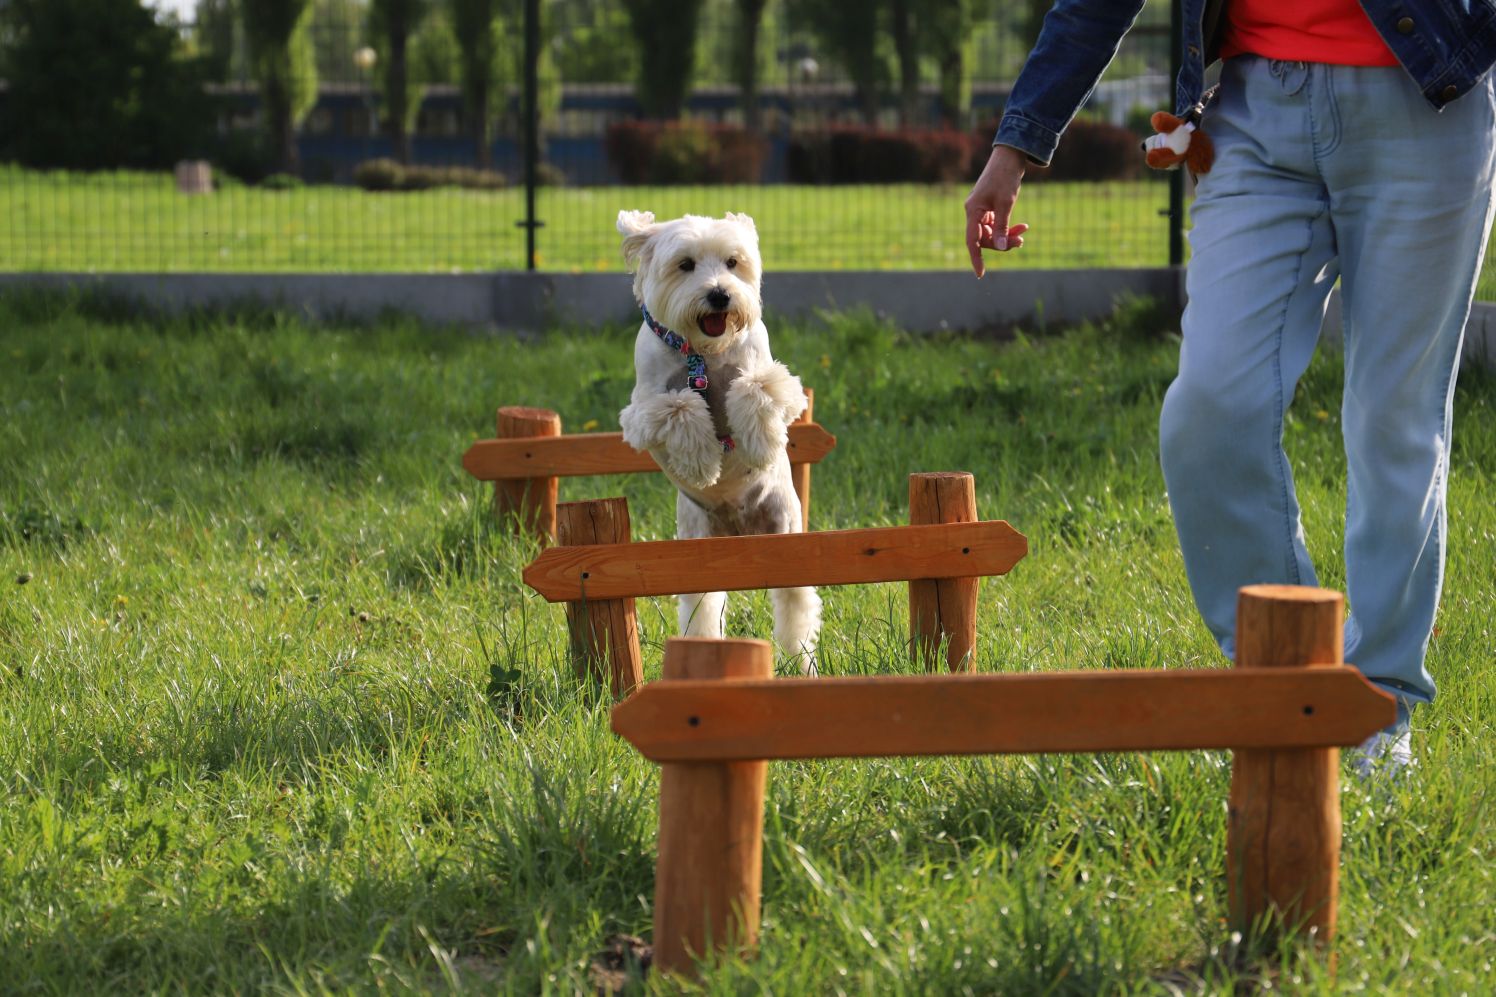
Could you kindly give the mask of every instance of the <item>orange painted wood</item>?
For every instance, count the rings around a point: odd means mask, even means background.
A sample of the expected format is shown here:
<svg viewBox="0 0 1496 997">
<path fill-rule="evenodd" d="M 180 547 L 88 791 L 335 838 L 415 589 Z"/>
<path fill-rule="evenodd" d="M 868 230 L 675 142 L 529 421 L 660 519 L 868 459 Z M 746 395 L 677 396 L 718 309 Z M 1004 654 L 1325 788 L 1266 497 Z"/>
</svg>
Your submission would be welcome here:
<svg viewBox="0 0 1496 997">
<path fill-rule="evenodd" d="M 649 684 L 612 712 L 612 728 L 654 761 L 1164 750 L 1354 744 L 1387 723 L 1391 700 L 1349 666 L 1277 670 L 1136 670 L 1004 675 L 960 675 L 790 679 L 748 683 L 675 682 Z"/>
<path fill-rule="evenodd" d="M 523 570 L 523 581 L 549 601 L 607 598 L 786 587 L 853 584 L 922 578 L 1003 575 L 1026 554 L 1027 540 L 1004 521 L 670 541 L 547 550 Z"/>
<path fill-rule="evenodd" d="M 523 475 L 495 482 L 494 512 L 501 522 L 514 521 L 520 531 L 533 536 L 543 545 L 555 536 L 555 515 L 558 493 L 558 483 L 555 476 L 532 471 Z M 496 414 L 497 434 L 509 444 L 524 447 L 542 440 L 561 438 L 561 419 L 557 413 L 544 409 L 516 406 L 499 408 Z"/>
<path fill-rule="evenodd" d="M 659 831 L 654 913 L 653 966 L 660 972 L 695 975 L 694 957 L 709 957 L 713 952 L 750 950 L 756 945 L 760 922 L 763 805 L 767 766 L 763 761 L 666 764 L 661 770 Z M 701 638 L 672 638 L 667 641 L 661 681 L 651 687 L 669 687 L 679 680 L 696 680 L 714 686 L 733 686 L 740 680 L 764 680 L 772 675 L 772 648 L 767 642 L 752 640 L 712 640 Z"/>
<path fill-rule="evenodd" d="M 568 602 L 566 608 L 573 665 L 581 678 L 589 678 L 609 689 L 615 699 L 630 695 L 642 682 L 642 666 L 634 598 Z M 630 524 L 627 502 L 623 497 L 559 504 L 557 512 L 557 543 L 562 546 L 629 542 Z"/>
<path fill-rule="evenodd" d="M 538 476 L 555 476 L 559 477 L 660 471 L 658 465 L 649 454 L 635 451 L 616 433 L 554 435 L 548 438 L 478 440 L 463 454 L 462 465 L 469 474 L 480 480 L 526 479 Z M 819 462 L 835 448 L 836 438 L 822 427 L 814 423 L 790 425 L 788 451 L 792 465 Z"/>
<path fill-rule="evenodd" d="M 1339 748 L 1322 746 L 1238 751 L 1234 755 L 1228 815 L 1227 885 L 1230 915 L 1235 927 L 1243 931 L 1268 914 L 1281 915 L 1282 925 L 1326 944 L 1333 938 L 1337 915 L 1341 819 L 1338 782 Z M 1343 597 L 1335 591 L 1291 586 L 1253 586 L 1241 589 L 1238 600 L 1236 670 L 1244 675 L 1272 675 L 1307 668 L 1326 673 L 1343 659 Z M 1382 702 L 1359 737 L 1336 742 L 1350 746 L 1395 721 L 1393 698 L 1382 693 Z"/>
<path fill-rule="evenodd" d="M 976 615 L 979 578 L 974 577 L 910 580 L 909 587 L 911 650 L 926 671 L 935 671 L 940 647 L 944 642 L 946 665 L 950 672 L 973 671 L 976 640 Z M 909 480 L 909 515 L 911 525 L 977 522 L 974 477 L 966 472 L 911 473 Z"/>
<path fill-rule="evenodd" d="M 812 467 L 810 463 L 796 463 L 792 458 L 791 467 L 792 484 L 801 505 L 801 532 L 809 532 L 810 491 Z M 806 425 L 813 424 L 814 395 L 813 389 L 803 388 L 807 407 L 796 420 L 794 425 Z M 792 424 L 791 432 L 795 432 Z"/>
</svg>

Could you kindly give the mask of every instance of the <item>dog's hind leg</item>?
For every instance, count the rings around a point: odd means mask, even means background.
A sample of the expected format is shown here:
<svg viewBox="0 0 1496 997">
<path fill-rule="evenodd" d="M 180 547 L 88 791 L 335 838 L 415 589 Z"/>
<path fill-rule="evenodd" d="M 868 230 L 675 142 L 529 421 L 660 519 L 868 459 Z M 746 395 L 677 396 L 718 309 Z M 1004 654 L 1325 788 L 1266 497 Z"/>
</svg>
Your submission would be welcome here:
<svg viewBox="0 0 1496 997">
<path fill-rule="evenodd" d="M 815 652 L 821 626 L 822 602 L 814 587 L 796 587 L 770 590 L 770 598 L 775 624 L 775 642 L 785 654 L 798 658 L 802 673 L 809 675 L 816 674 Z"/>
<path fill-rule="evenodd" d="M 717 638 L 721 638 L 724 632 L 726 597 L 726 592 L 682 594 L 677 600 L 681 635 Z"/>
<path fill-rule="evenodd" d="M 683 594 L 678 597 L 679 631 L 682 635 L 721 638 L 724 632 L 726 592 L 702 593 Z M 705 509 L 683 493 L 677 492 L 677 526 L 676 535 L 678 539 L 700 539 L 711 535 L 710 519 Z"/>
</svg>

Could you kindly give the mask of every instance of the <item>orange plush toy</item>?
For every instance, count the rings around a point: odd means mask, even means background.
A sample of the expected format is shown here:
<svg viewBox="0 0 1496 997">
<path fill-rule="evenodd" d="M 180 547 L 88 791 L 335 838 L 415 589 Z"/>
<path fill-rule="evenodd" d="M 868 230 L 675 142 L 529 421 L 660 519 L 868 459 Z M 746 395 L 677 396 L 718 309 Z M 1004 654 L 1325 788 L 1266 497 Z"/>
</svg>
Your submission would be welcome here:
<svg viewBox="0 0 1496 997">
<path fill-rule="evenodd" d="M 1181 118 L 1164 111 L 1153 113 L 1150 123 L 1157 133 L 1143 142 L 1148 166 L 1161 170 L 1176 169 L 1182 162 L 1192 174 L 1199 175 L 1209 172 L 1214 160 L 1214 147 L 1208 135 L 1198 129 L 1199 112 L 1202 108 L 1198 104 L 1187 117 Z"/>
</svg>

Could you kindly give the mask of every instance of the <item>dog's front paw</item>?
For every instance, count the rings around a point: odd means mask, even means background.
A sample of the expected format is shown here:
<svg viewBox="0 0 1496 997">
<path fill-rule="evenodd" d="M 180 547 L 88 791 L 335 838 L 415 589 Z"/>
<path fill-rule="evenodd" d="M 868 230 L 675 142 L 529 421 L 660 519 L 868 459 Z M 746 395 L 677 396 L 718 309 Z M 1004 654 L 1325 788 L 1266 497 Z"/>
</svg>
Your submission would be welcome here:
<svg viewBox="0 0 1496 997">
<path fill-rule="evenodd" d="M 741 458 L 751 466 L 763 468 L 773 464 L 787 444 L 787 425 L 804 411 L 806 401 L 800 380 L 781 363 L 773 362 L 738 377 L 728 390 L 726 401 L 727 416 Z"/>
<path fill-rule="evenodd" d="M 656 395 L 630 404 L 619 414 L 625 442 L 637 450 L 648 450 L 672 478 L 690 487 L 706 488 L 716 483 L 721 473 L 722 451 L 706 401 L 693 390 L 679 390 Z"/>
</svg>

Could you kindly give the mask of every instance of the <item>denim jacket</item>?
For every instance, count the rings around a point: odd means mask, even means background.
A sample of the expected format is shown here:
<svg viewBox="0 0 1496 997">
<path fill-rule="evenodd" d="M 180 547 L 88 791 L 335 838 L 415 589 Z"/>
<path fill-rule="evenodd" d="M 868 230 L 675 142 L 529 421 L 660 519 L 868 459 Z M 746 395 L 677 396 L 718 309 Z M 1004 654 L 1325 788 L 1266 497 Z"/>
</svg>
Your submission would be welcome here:
<svg viewBox="0 0 1496 997">
<path fill-rule="evenodd" d="M 1011 91 L 994 142 L 1023 150 L 1033 162 L 1047 165 L 1065 127 L 1091 94 L 1146 0 L 1057 0 L 1044 21 L 1040 36 Z M 1358 0 L 1381 36 L 1433 108 L 1440 109 L 1473 88 L 1496 62 L 1496 0 Z M 1182 115 L 1202 99 L 1206 66 L 1216 59 L 1223 0 L 1183 0 L 1182 67 L 1176 82 L 1175 112 Z"/>
</svg>

